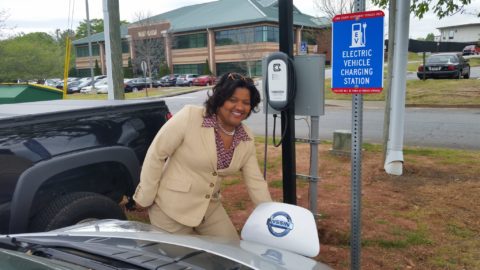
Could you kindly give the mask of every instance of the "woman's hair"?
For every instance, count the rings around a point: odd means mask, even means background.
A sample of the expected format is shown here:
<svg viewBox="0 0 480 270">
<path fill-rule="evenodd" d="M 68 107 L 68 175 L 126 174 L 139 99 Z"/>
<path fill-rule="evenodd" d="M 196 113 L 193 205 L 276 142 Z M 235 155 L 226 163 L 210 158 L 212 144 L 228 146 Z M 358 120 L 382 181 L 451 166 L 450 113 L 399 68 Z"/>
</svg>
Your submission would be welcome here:
<svg viewBox="0 0 480 270">
<path fill-rule="evenodd" d="M 245 77 L 240 74 L 236 73 L 227 73 L 222 75 L 218 82 L 213 88 L 211 94 L 208 94 L 208 98 L 205 102 L 206 113 L 208 117 L 209 116 L 215 115 L 219 107 L 223 106 L 224 102 L 230 98 L 234 93 L 237 88 L 245 88 L 249 90 L 250 94 L 250 100 L 251 110 L 246 117 L 249 117 L 252 111 L 257 112 L 257 107 L 260 102 L 260 95 L 258 90 L 255 86 L 253 81 L 251 78 Z"/>
</svg>

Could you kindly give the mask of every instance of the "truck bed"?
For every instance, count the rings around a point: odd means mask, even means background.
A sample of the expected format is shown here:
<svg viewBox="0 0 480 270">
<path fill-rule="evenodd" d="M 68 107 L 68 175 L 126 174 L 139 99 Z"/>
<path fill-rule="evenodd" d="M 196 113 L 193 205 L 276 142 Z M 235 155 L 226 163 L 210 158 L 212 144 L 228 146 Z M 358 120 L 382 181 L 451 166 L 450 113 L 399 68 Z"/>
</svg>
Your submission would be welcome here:
<svg viewBox="0 0 480 270">
<path fill-rule="evenodd" d="M 76 115 L 105 112 L 106 113 L 124 109 L 130 109 L 139 106 L 145 107 L 154 106 L 161 106 L 164 104 L 163 100 L 158 99 L 156 100 L 57 100 L 33 102 L 26 103 L 8 104 L 0 105 L 0 127 L 15 125 L 15 122 L 30 121 L 40 121 L 48 119 L 52 121 L 51 117 L 57 118 L 72 117 L 72 115 Z"/>
</svg>

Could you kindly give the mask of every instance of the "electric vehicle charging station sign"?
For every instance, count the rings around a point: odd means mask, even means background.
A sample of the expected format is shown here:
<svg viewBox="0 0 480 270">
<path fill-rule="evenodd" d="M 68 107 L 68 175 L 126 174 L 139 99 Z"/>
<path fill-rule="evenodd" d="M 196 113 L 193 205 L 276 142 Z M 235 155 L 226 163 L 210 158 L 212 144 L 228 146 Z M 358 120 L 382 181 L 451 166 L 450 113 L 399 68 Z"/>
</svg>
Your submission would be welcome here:
<svg viewBox="0 0 480 270">
<path fill-rule="evenodd" d="M 373 93 L 380 93 L 383 89 L 384 42 L 384 13 L 381 11 L 368 11 L 355 13 L 338 15 L 333 18 L 332 29 L 332 91 L 336 93 L 352 94 Z"/>
</svg>

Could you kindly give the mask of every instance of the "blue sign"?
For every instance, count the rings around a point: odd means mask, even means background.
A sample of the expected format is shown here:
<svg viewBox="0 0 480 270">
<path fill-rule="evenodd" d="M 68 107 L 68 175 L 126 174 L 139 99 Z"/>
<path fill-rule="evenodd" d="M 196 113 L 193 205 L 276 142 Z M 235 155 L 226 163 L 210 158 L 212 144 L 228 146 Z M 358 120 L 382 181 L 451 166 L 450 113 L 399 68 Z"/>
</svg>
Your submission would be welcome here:
<svg viewBox="0 0 480 270">
<path fill-rule="evenodd" d="M 381 10 L 338 15 L 333 18 L 332 31 L 332 91 L 336 93 L 354 94 L 369 93 L 380 93 L 383 89 L 384 41 L 384 14 Z"/>
</svg>

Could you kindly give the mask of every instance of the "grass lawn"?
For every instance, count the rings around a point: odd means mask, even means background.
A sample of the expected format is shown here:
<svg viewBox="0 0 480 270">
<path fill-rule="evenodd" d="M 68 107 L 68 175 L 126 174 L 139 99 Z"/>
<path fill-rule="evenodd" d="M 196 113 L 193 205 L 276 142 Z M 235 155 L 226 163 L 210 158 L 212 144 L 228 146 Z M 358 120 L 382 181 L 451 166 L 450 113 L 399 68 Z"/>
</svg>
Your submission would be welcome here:
<svg viewBox="0 0 480 270">
<path fill-rule="evenodd" d="M 480 162 L 480 151 L 472 151 L 432 148 L 406 147 L 404 151 L 404 172 L 402 176 L 389 176 L 382 170 L 382 145 L 364 144 L 362 153 L 362 269 L 480 269 L 480 198 L 478 194 L 480 187 Z M 350 209 L 351 163 L 349 157 L 331 155 L 329 151 L 332 143 L 322 143 L 319 147 L 319 168 L 318 173 L 321 179 L 318 183 L 317 203 L 320 216 L 317 222 L 318 233 L 321 246 L 320 254 L 315 259 L 323 262 L 335 269 L 345 270 L 350 269 Z M 225 177 L 222 183 L 222 203 L 239 232 L 244 223 L 254 206 L 250 199 L 241 174 Z M 281 149 L 273 147 L 270 143 L 268 147 L 267 180 L 270 192 L 274 201 L 282 201 L 283 193 L 281 159 Z M 309 174 L 309 144 L 297 143 L 296 148 L 297 173 Z M 309 204 L 309 183 L 298 179 L 296 187 L 297 204 L 306 208 Z M 148 222 L 147 211 L 133 211 L 127 213 L 128 219 Z M 257 155 L 261 169 L 263 166 L 263 138 L 256 138 Z"/>
<path fill-rule="evenodd" d="M 476 105 L 480 105 L 480 80 L 472 79 L 463 79 L 459 80 L 449 79 L 430 79 L 425 81 L 417 80 L 407 80 L 407 86 L 406 105 L 414 105 L 427 104 L 437 106 L 441 106 Z M 325 99 L 344 100 L 351 100 L 351 95 L 341 94 L 336 94 L 331 91 L 331 80 L 327 79 L 325 83 Z M 381 101 L 385 100 L 384 90 L 381 94 L 364 94 L 364 101 Z"/>
</svg>

